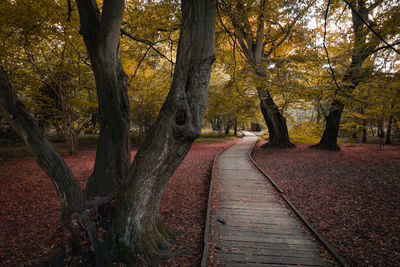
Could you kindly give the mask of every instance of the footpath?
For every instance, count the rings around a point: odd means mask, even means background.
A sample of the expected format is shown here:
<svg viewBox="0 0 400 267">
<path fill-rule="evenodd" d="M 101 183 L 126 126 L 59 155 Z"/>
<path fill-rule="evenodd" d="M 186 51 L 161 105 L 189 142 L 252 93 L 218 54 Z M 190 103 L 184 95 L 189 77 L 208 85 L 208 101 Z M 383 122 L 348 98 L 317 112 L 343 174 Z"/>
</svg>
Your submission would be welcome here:
<svg viewBox="0 0 400 267">
<path fill-rule="evenodd" d="M 258 137 L 249 132 L 244 132 L 245 136 L 236 144 L 221 154 L 218 160 L 216 182 L 219 190 L 213 194 L 220 202 L 214 217 L 214 221 L 210 222 L 210 232 L 215 234 L 214 239 L 216 250 L 214 261 L 220 266 L 329 266 L 318 254 L 318 249 L 316 243 L 305 235 L 302 225 L 291 215 L 288 208 L 275 195 L 272 187 L 249 161 L 248 154 Z"/>
</svg>

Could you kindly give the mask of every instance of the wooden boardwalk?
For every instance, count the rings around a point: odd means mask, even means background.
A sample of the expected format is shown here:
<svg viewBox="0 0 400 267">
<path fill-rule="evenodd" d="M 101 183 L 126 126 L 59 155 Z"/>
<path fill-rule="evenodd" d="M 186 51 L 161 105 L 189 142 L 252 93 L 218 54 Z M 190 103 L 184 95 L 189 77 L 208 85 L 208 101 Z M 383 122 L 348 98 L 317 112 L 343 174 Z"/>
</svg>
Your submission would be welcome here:
<svg viewBox="0 0 400 267">
<path fill-rule="evenodd" d="M 299 222 L 290 214 L 288 209 L 275 195 L 271 186 L 259 173 L 248 160 L 248 154 L 257 138 L 246 132 L 246 137 L 223 153 L 220 157 L 218 163 L 216 180 L 218 185 L 218 190 L 215 197 L 220 200 L 220 205 L 216 211 L 214 221 L 210 225 L 212 232 L 217 234 L 214 238 L 216 249 L 216 254 L 214 260 L 220 266 L 329 266 L 318 254 L 318 249 L 315 243 L 305 235 Z"/>
</svg>

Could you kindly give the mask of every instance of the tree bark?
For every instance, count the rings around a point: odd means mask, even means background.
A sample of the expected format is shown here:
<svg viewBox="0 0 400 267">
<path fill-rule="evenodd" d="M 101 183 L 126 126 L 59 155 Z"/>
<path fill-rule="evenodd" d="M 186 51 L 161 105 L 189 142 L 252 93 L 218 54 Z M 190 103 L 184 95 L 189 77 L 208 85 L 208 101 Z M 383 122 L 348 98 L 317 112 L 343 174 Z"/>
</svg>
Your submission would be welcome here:
<svg viewBox="0 0 400 267">
<path fill-rule="evenodd" d="M 228 136 L 229 134 L 231 125 L 229 124 L 227 124 L 225 128 L 225 135 Z"/>
<path fill-rule="evenodd" d="M 326 118 L 326 122 L 324 131 L 322 137 L 320 141 L 316 146 L 316 147 L 324 149 L 333 150 L 338 150 L 340 149 L 337 143 L 340 123 L 341 116 L 344 108 L 344 104 L 341 102 L 337 100 L 338 101 L 333 101 L 330 108 L 329 114 Z"/>
<path fill-rule="evenodd" d="M 86 45 L 95 79 L 99 108 L 100 134 L 97 146 L 96 159 L 93 173 L 89 178 L 87 183 L 86 190 L 87 194 L 93 196 L 104 196 L 114 191 L 123 181 L 126 177 L 130 161 L 130 146 L 129 141 L 130 127 L 129 106 L 127 92 L 127 77 L 122 68 L 120 54 L 119 36 L 125 4 L 125 0 L 104 1 L 103 7 L 101 16 L 96 1 L 91 0 L 76 1 L 78 8 L 81 25 L 81 31 Z"/>
<path fill-rule="evenodd" d="M 363 135 L 362 139 L 362 143 L 366 144 L 367 142 L 367 119 L 363 119 L 363 129 L 362 131 Z M 361 114 L 364 115 L 365 115 L 364 106 L 362 106 L 361 109 Z"/>
<path fill-rule="evenodd" d="M 268 128 L 269 136 L 269 142 L 262 147 L 294 147 L 294 144 L 290 142 L 288 131 L 286 123 L 286 120 L 280 112 L 278 106 L 274 102 L 271 96 L 267 90 L 258 89 L 258 93 L 260 98 L 260 103 L 261 111 L 266 122 Z"/>
<path fill-rule="evenodd" d="M 388 145 L 392 144 L 391 141 L 391 133 L 393 120 L 393 116 L 392 113 L 389 117 L 389 118 L 386 134 L 385 140 L 385 144 Z M 393 106 L 392 104 L 392 108 L 393 110 Z"/>
<path fill-rule="evenodd" d="M 234 136 L 237 136 L 237 127 L 238 129 L 237 125 L 238 127 L 237 122 L 237 117 L 235 117 L 234 122 Z"/>
<path fill-rule="evenodd" d="M 139 150 L 131 167 L 124 191 L 118 197 L 119 204 L 116 213 L 112 231 L 108 238 L 112 253 L 129 261 L 132 252 L 142 252 L 150 259 L 166 256 L 162 249 L 169 246 L 167 240 L 169 234 L 159 217 L 159 205 L 164 188 L 171 176 L 188 152 L 192 143 L 201 131 L 201 123 L 207 106 L 207 89 L 210 76 L 211 66 L 214 60 L 214 41 L 216 10 L 216 0 L 193 1 L 185 0 L 182 3 L 182 11 L 183 21 L 179 40 L 176 65 L 172 84 L 169 93 L 156 121 Z"/>
<path fill-rule="evenodd" d="M 218 120 L 218 118 L 214 117 L 216 118 L 211 119 L 210 122 L 212 126 L 212 131 L 219 131 Z"/>
</svg>

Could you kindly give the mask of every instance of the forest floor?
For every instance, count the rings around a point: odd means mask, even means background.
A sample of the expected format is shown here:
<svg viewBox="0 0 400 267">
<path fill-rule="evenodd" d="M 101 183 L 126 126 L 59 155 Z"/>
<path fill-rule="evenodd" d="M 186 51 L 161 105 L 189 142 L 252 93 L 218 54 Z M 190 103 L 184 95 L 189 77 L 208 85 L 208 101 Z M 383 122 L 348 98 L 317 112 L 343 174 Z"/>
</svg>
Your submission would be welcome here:
<svg viewBox="0 0 400 267">
<path fill-rule="evenodd" d="M 362 144 L 348 145 L 341 145 L 341 150 L 333 152 L 309 148 L 309 145 L 299 144 L 294 148 L 283 149 L 259 148 L 265 141 L 258 143 L 253 153 L 253 157 L 260 166 L 278 185 L 289 199 L 321 234 L 328 242 L 345 260 L 351 266 L 400 266 L 400 146 L 395 145 L 380 147 L 376 144 L 366 145 Z"/>
<path fill-rule="evenodd" d="M 24 147 L 12 145 L 0 148 L 0 223 L 0 266 L 36 266 L 45 261 L 54 253 L 56 245 L 54 234 L 61 224 L 60 215 L 60 207 L 53 185 Z M 213 160 L 216 154 L 235 141 L 233 139 L 216 142 L 208 139 L 193 145 L 188 155 L 168 183 L 160 207 L 161 215 L 169 227 L 181 231 L 182 235 L 178 236 L 174 250 L 189 250 L 185 253 L 156 265 L 163 266 L 196 266 L 200 264 L 202 253 L 202 246 L 210 176 Z M 82 147 L 75 156 L 66 156 L 67 147 L 58 147 L 82 187 L 83 187 L 93 167 L 95 155 L 94 147 Z M 132 150 L 132 156 L 136 155 L 136 150 Z"/>
</svg>

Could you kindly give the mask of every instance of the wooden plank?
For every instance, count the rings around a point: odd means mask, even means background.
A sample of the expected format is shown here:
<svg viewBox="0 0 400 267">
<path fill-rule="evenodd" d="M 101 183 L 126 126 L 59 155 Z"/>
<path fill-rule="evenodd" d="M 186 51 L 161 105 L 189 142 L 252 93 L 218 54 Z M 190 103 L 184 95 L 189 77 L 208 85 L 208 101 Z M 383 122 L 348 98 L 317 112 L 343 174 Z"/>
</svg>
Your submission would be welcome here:
<svg viewBox="0 0 400 267">
<path fill-rule="evenodd" d="M 225 229 L 221 229 L 221 227 L 216 227 L 215 229 L 220 233 L 220 237 L 231 234 L 231 235 L 234 234 L 240 236 L 250 236 L 248 237 L 256 236 L 263 237 L 284 238 L 288 238 L 292 237 L 297 238 L 304 238 L 304 236 L 298 232 L 297 232 L 292 229 L 277 229 L 279 228 L 264 230 L 266 229 L 258 229 L 256 228 L 238 231 L 239 230 Z"/>
<path fill-rule="evenodd" d="M 220 237 L 224 240 L 232 241 L 245 242 L 257 242 L 261 243 L 282 244 L 303 245 L 314 245 L 314 243 L 310 240 L 304 238 L 300 239 L 296 238 L 280 238 L 264 237 L 244 236 L 240 236 L 237 234 L 229 236 L 230 235 L 222 236 Z"/>
<path fill-rule="evenodd" d="M 257 242 L 237 241 L 217 240 L 215 245 L 222 247 L 231 247 L 244 248 L 265 249 L 285 250 L 292 251 L 314 251 L 314 252 L 318 251 L 316 247 L 313 245 L 307 244 L 309 245 L 299 244 L 274 244 L 262 242 Z"/>
<path fill-rule="evenodd" d="M 216 249 L 222 250 L 226 252 L 228 252 L 232 254 L 245 255 L 271 256 L 294 257 L 314 257 L 315 255 L 315 251 L 313 250 L 300 250 L 283 248 L 279 249 L 273 248 L 254 248 L 238 247 L 240 248 L 234 247 L 217 247 Z"/>
<path fill-rule="evenodd" d="M 269 238 L 288 239 L 292 238 L 297 239 L 304 239 L 304 235 L 301 233 L 297 232 L 290 228 L 290 232 L 286 232 L 282 231 L 278 232 L 266 231 L 262 231 L 261 229 L 258 231 L 244 231 L 246 230 L 238 231 L 233 231 L 229 229 L 225 229 L 217 228 L 219 235 L 223 240 L 225 235 L 226 236 L 236 235 L 238 238 L 243 237 L 252 237 Z"/>
<path fill-rule="evenodd" d="M 301 257 L 292 257 L 270 256 L 246 255 L 241 255 L 224 253 L 222 254 L 218 254 L 215 258 L 219 260 L 226 261 L 231 261 L 239 263 L 242 262 L 246 263 L 250 263 L 273 264 L 279 264 L 298 265 L 321 266 L 325 265 L 323 261 L 315 257 L 309 257 L 305 258 Z"/>
<path fill-rule="evenodd" d="M 247 216 L 239 217 L 241 216 L 237 216 L 235 217 L 234 215 L 227 217 L 229 216 L 218 216 L 217 214 L 216 218 L 219 220 L 222 220 L 232 225 L 239 224 L 263 224 L 261 223 L 286 226 L 291 225 L 295 228 L 297 222 L 293 219 L 289 219 L 285 220 L 285 218 L 270 218 L 266 221 L 264 217 L 254 217 L 254 218 Z"/>
<path fill-rule="evenodd" d="M 225 216 L 242 216 L 246 217 L 251 216 L 252 218 L 257 217 L 265 218 L 265 217 L 269 216 L 284 217 L 286 218 L 289 213 L 287 210 L 279 209 L 268 209 L 260 210 L 262 209 L 256 210 L 248 210 L 238 209 L 228 208 L 226 209 L 222 209 L 218 210 L 216 214 L 218 215 Z"/>
</svg>

